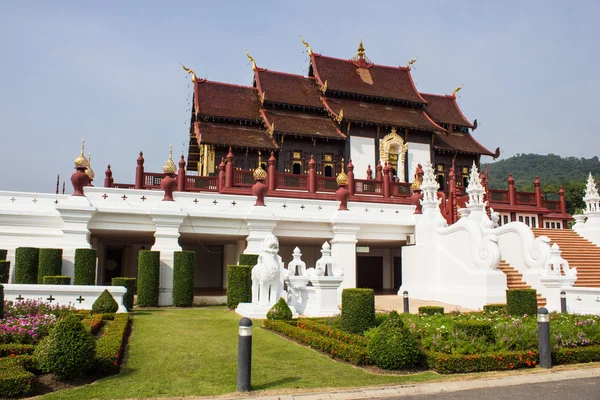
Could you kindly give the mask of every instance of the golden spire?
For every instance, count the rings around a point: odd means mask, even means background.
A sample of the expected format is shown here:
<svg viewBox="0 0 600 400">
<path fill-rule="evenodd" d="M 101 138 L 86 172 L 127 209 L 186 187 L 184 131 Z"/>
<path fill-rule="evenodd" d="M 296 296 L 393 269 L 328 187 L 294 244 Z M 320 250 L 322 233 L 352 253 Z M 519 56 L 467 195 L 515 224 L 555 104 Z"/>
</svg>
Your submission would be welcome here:
<svg viewBox="0 0 600 400">
<path fill-rule="evenodd" d="M 245 53 L 247 57 L 251 63 L 252 65 L 252 70 L 255 71 L 257 67 L 254 59 L 249 53 L 247 50 L 248 49 L 245 49 Z"/>
<path fill-rule="evenodd" d="M 417 61 L 418 57 L 417 57 L 413 59 L 408 62 L 408 66 L 407 64 L 409 70 L 410 70 L 412 65 Z"/>
<path fill-rule="evenodd" d="M 347 185 L 349 180 L 348 176 L 347 175 L 344 170 L 344 158 L 342 158 L 342 161 L 341 165 L 342 169 L 341 171 L 336 178 L 336 181 L 338 185 Z"/>
<path fill-rule="evenodd" d="M 193 70 L 186 67 L 181 63 L 182 68 L 189 74 L 191 75 L 191 80 L 194 84 L 197 80 L 197 78 L 195 72 Z"/>
<path fill-rule="evenodd" d="M 357 57 L 360 59 L 364 59 L 365 57 L 365 49 L 363 45 L 362 38 L 360 40 L 359 46 L 357 50 Z"/>
<path fill-rule="evenodd" d="M 88 166 L 88 160 L 85 158 L 84 153 L 85 139 L 82 139 L 81 150 L 80 154 L 74 161 L 75 167 L 78 168 L 87 168 Z"/>
<path fill-rule="evenodd" d="M 94 179 L 95 175 L 95 174 L 91 167 L 91 152 L 89 152 L 88 155 L 88 165 L 86 170 L 85 171 L 86 175 L 92 180 Z"/>
<path fill-rule="evenodd" d="M 462 89 L 463 85 L 461 82 L 461 85 L 459 87 L 455 88 L 452 94 L 453 97 L 456 97 L 456 94 Z"/>
<path fill-rule="evenodd" d="M 172 145 L 170 145 L 169 159 L 167 161 L 163 166 L 162 168 L 164 173 L 167 174 L 172 174 L 176 172 L 176 166 L 172 158 Z"/>
<path fill-rule="evenodd" d="M 262 168 L 261 153 L 259 150 L 258 155 L 258 167 L 254 170 L 253 175 L 254 179 L 257 180 L 263 180 L 265 179 L 267 174 L 265 170 Z"/>
<path fill-rule="evenodd" d="M 321 89 L 321 90 L 324 95 L 327 90 L 328 85 L 328 81 L 326 80 L 323 85 Z"/>
<path fill-rule="evenodd" d="M 339 112 L 337 117 L 336 118 L 337 123 L 340 124 L 341 124 L 342 121 L 344 116 L 343 107 Z"/>
<path fill-rule="evenodd" d="M 308 53 L 309 56 L 313 54 L 312 50 L 310 46 L 304 39 L 301 35 L 300 37 L 303 44 L 307 49 Z"/>
</svg>

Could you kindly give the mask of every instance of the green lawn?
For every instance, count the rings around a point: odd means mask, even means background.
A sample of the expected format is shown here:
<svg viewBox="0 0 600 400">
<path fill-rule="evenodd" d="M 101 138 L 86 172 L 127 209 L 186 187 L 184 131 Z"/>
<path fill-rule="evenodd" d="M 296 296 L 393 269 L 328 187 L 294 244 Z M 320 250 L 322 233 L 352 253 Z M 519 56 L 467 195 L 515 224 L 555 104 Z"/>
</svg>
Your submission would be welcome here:
<svg viewBox="0 0 600 400">
<path fill-rule="evenodd" d="M 237 336 L 239 316 L 223 308 L 193 308 L 189 309 L 162 309 L 138 310 L 133 313 L 133 329 L 125 362 L 119 375 L 110 376 L 85 387 L 45 395 L 44 399 L 121 398 L 193 396 L 209 396 L 225 394 L 236 391 L 237 373 Z M 261 321 L 254 321 L 252 384 L 254 390 L 293 388 L 305 389 L 314 388 L 362 386 L 426 381 L 440 377 L 430 372 L 408 375 L 383 375 L 368 373 L 362 369 L 334 361 L 328 357 L 289 341 L 273 333 L 259 328 Z"/>
</svg>

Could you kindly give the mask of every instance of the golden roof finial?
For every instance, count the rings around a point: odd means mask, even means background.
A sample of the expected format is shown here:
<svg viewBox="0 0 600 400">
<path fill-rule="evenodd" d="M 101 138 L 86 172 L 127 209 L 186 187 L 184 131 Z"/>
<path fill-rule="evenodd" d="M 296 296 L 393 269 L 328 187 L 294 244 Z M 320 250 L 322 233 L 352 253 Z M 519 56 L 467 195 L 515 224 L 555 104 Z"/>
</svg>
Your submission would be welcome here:
<svg viewBox="0 0 600 400">
<path fill-rule="evenodd" d="M 262 168 L 261 152 L 259 151 L 258 151 L 258 164 L 257 168 L 253 171 L 253 176 L 255 180 L 262 180 L 266 179 L 267 172 Z"/>
<path fill-rule="evenodd" d="M 328 80 L 326 80 L 323 85 L 321 89 L 321 90 L 324 95 L 327 90 L 328 84 Z"/>
<path fill-rule="evenodd" d="M 336 178 L 336 183 L 339 185 L 347 185 L 349 180 L 348 176 L 347 175 L 344 170 L 344 158 L 342 158 L 341 163 L 341 171 Z"/>
<path fill-rule="evenodd" d="M 85 171 L 86 175 L 92 180 L 94 179 L 95 175 L 95 174 L 91 167 L 91 152 L 89 152 L 88 155 L 88 165 L 86 170 Z"/>
<path fill-rule="evenodd" d="M 191 75 L 191 80 L 194 84 L 197 80 L 197 78 L 195 72 L 193 70 L 186 67 L 181 63 L 182 68 L 189 74 Z"/>
<path fill-rule="evenodd" d="M 459 87 L 455 88 L 452 94 L 453 97 L 456 97 L 456 94 L 462 89 L 463 85 L 461 82 L 461 85 Z"/>
<path fill-rule="evenodd" d="M 307 49 L 308 53 L 309 56 L 313 54 L 312 50 L 310 46 L 304 39 L 301 35 L 300 37 L 303 44 Z"/>
<path fill-rule="evenodd" d="M 87 168 L 88 166 L 88 160 L 85 158 L 84 153 L 85 139 L 82 139 L 81 150 L 80 154 L 74 161 L 75 167 L 78 168 Z"/>
<path fill-rule="evenodd" d="M 176 172 L 176 166 L 172 158 L 172 145 L 170 145 L 169 158 L 165 163 L 162 168 L 164 173 L 167 174 L 172 174 Z"/>
<path fill-rule="evenodd" d="M 359 59 L 364 59 L 365 57 L 365 49 L 363 45 L 362 38 L 360 40 L 359 46 L 357 50 L 357 55 Z"/>
<path fill-rule="evenodd" d="M 245 53 L 250 62 L 251 62 L 252 66 L 252 70 L 255 71 L 257 67 L 254 59 L 249 53 L 247 49 L 245 49 Z"/>
<path fill-rule="evenodd" d="M 398 134 L 397 133 L 397 131 L 396 127 L 392 127 L 391 130 L 391 132 L 390 133 L 394 135 Z"/>
<path fill-rule="evenodd" d="M 341 124 L 342 121 L 344 117 L 343 107 L 339 112 L 337 117 L 336 118 L 337 123 L 340 124 Z"/>
<path fill-rule="evenodd" d="M 409 70 L 410 70 L 412 65 L 417 61 L 418 57 L 417 57 L 413 59 L 408 62 L 408 66 L 407 64 Z"/>
</svg>

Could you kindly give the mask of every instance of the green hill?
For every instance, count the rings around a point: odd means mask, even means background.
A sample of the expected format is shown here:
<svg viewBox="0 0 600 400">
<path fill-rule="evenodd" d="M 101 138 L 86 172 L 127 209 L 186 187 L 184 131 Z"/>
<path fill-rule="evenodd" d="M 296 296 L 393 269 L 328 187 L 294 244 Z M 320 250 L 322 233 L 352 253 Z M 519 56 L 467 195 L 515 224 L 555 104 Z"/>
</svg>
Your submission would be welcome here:
<svg viewBox="0 0 600 400">
<path fill-rule="evenodd" d="M 590 159 L 571 157 L 564 158 L 557 155 L 517 154 L 517 155 L 504 160 L 488 164 L 490 189 L 508 189 L 507 178 L 512 173 L 518 191 L 533 191 L 533 183 L 536 176 L 540 178 L 542 191 L 557 193 L 562 184 L 564 191 L 567 204 L 567 211 L 572 214 L 577 209 L 584 208 L 583 197 L 588 175 L 591 171 L 598 184 L 600 175 L 600 161 L 597 156 Z"/>
</svg>

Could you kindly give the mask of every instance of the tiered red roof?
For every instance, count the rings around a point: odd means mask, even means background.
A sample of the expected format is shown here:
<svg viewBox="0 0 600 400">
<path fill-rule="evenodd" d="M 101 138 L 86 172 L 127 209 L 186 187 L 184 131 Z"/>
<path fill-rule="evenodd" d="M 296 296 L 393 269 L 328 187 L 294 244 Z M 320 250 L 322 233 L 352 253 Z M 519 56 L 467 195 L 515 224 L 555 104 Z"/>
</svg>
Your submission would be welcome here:
<svg viewBox="0 0 600 400">
<path fill-rule="evenodd" d="M 488 150 L 476 140 L 469 133 L 453 132 L 451 133 L 436 133 L 434 136 L 434 146 L 436 149 L 478 154 L 492 156 L 495 154 Z"/>
<path fill-rule="evenodd" d="M 455 125 L 465 126 L 470 128 L 474 127 L 472 123 L 468 121 L 461 111 L 456 101 L 455 96 L 447 95 L 438 95 L 421 93 L 422 97 L 427 101 L 426 111 L 434 121 Z"/>
<path fill-rule="evenodd" d="M 195 122 L 195 133 L 199 143 L 237 147 L 241 147 L 277 150 L 278 146 L 265 130 L 252 126 Z"/>
<path fill-rule="evenodd" d="M 195 112 L 200 116 L 256 121 L 260 121 L 260 115 L 259 111 L 261 106 L 257 90 L 252 87 L 241 86 L 203 80 L 198 80 L 195 85 L 194 101 L 195 107 Z"/>
<path fill-rule="evenodd" d="M 313 54 L 311 56 L 313 71 L 316 78 L 322 87 L 327 80 L 327 90 L 339 92 L 352 93 L 368 96 L 406 101 L 417 103 L 427 103 L 417 91 L 408 68 L 384 66 L 368 63 L 363 68 L 358 61 L 345 60 Z"/>
<path fill-rule="evenodd" d="M 304 77 L 300 75 L 294 75 L 285 73 L 269 71 L 264 69 L 257 68 L 255 75 L 256 86 L 260 96 L 264 96 L 264 101 L 267 102 L 309 107 L 318 108 L 323 107 L 320 101 L 320 91 L 314 77 Z"/>
<path fill-rule="evenodd" d="M 336 126 L 334 122 L 329 117 L 292 112 L 288 112 L 265 110 L 261 110 L 265 123 L 270 130 L 274 123 L 274 132 L 285 134 L 291 134 L 299 136 L 334 139 L 345 139 L 346 137 Z"/>
</svg>

